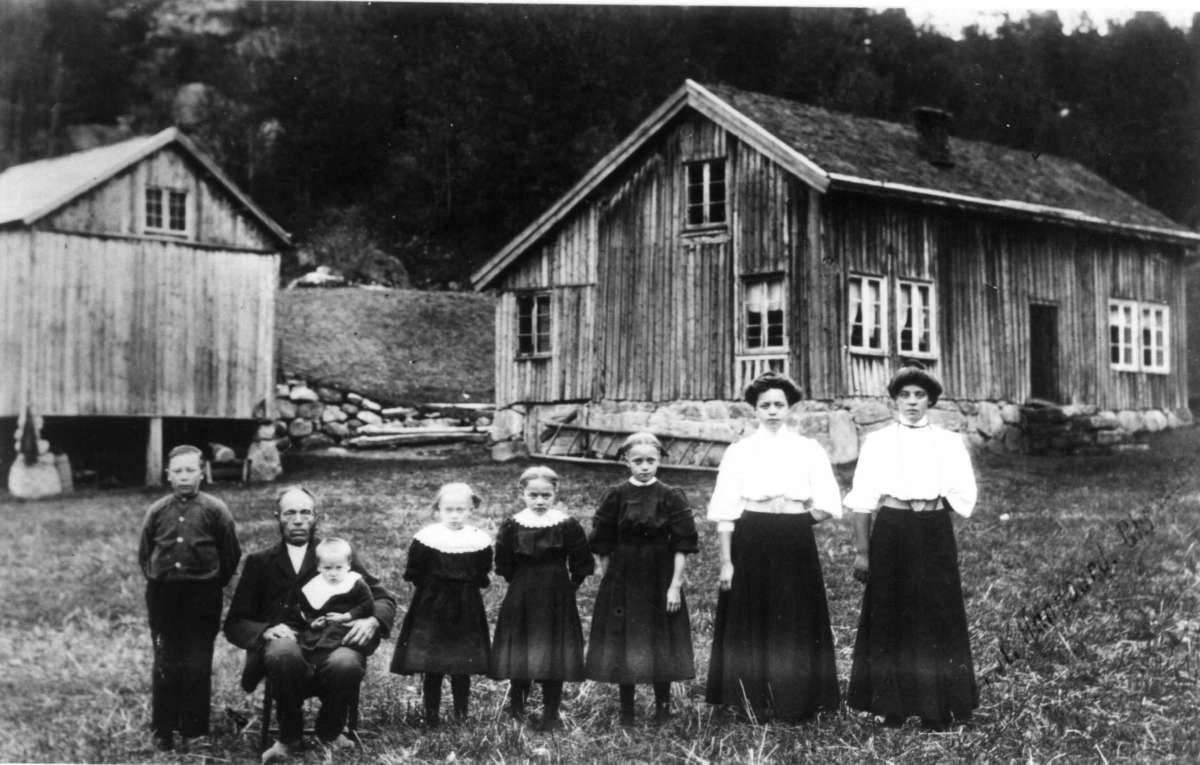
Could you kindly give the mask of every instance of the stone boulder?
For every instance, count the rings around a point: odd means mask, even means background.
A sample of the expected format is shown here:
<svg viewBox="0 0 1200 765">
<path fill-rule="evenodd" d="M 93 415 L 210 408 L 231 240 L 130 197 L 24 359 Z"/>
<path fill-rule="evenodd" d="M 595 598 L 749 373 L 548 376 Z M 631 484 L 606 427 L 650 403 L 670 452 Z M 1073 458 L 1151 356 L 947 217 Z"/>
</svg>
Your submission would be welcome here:
<svg viewBox="0 0 1200 765">
<path fill-rule="evenodd" d="M 1144 423 L 1142 415 L 1139 411 L 1133 410 L 1122 410 L 1116 415 L 1120 425 L 1121 429 L 1129 433 L 1136 433 L 1144 430 Z"/>
<path fill-rule="evenodd" d="M 1145 412 L 1143 419 L 1144 420 L 1145 428 L 1148 432 L 1158 432 L 1167 428 L 1168 424 L 1167 416 L 1161 410 L 1150 410 Z"/>
<path fill-rule="evenodd" d="M 311 435 L 314 431 L 314 424 L 311 420 L 305 419 L 293 419 L 288 427 L 288 431 L 289 435 L 295 438 L 303 438 Z"/>
<path fill-rule="evenodd" d="M 247 453 L 247 458 L 250 462 L 250 480 L 266 482 L 272 481 L 279 477 L 283 472 L 280 454 L 275 442 L 268 440 L 261 440 L 251 443 Z"/>
<path fill-rule="evenodd" d="M 230 447 L 226 445 L 210 441 L 209 445 L 212 457 L 210 462 L 217 463 L 226 463 L 234 461 L 236 457 L 234 450 Z"/>
<path fill-rule="evenodd" d="M 344 396 L 342 392 L 332 388 L 322 386 L 317 388 L 317 393 L 321 402 L 328 404 L 339 404 L 343 402 Z"/>
<path fill-rule="evenodd" d="M 288 396 L 290 400 L 297 403 L 306 402 L 319 402 L 319 397 L 317 392 L 306 386 L 298 386 L 291 389 Z"/>
<path fill-rule="evenodd" d="M 858 430 L 853 416 L 850 411 L 840 410 L 830 414 L 828 422 L 829 456 L 832 464 L 845 464 L 857 460 L 859 448 Z"/>
<path fill-rule="evenodd" d="M 988 438 L 994 438 L 999 435 L 1004 426 L 1004 422 L 1000 408 L 997 404 L 987 401 L 978 402 L 975 418 L 975 428 L 979 433 Z"/>
<path fill-rule="evenodd" d="M 315 420 L 320 419 L 325 406 L 319 402 L 303 402 L 297 405 L 297 417 Z"/>
<path fill-rule="evenodd" d="M 344 422 L 351 416 L 340 408 L 333 406 L 327 406 L 323 409 L 320 420 L 324 423 L 329 423 L 333 422 L 340 423 Z"/>
<path fill-rule="evenodd" d="M 490 435 L 493 441 L 500 442 L 523 438 L 525 418 L 524 411 L 516 408 L 507 408 L 496 411 L 491 428 Z"/>
<path fill-rule="evenodd" d="M 891 408 L 883 401 L 872 399 L 856 399 L 847 403 L 847 409 L 853 421 L 861 425 L 870 425 L 891 420 L 892 416 Z"/>
<path fill-rule="evenodd" d="M 374 425 L 383 423 L 382 416 L 373 411 L 364 409 L 357 414 L 357 418 L 364 424 L 370 424 Z"/>
<path fill-rule="evenodd" d="M 302 438 L 299 445 L 303 449 L 308 450 L 312 450 L 324 448 L 335 445 L 335 441 L 329 436 L 323 433 L 315 433 Z"/>
<path fill-rule="evenodd" d="M 277 398 L 275 401 L 275 418 L 286 420 L 295 419 L 297 412 L 297 407 L 295 403 L 285 398 Z"/>
<path fill-rule="evenodd" d="M 525 443 L 521 440 L 503 440 L 492 445 L 491 452 L 491 456 L 494 461 L 499 462 L 505 462 L 529 456 Z"/>
</svg>

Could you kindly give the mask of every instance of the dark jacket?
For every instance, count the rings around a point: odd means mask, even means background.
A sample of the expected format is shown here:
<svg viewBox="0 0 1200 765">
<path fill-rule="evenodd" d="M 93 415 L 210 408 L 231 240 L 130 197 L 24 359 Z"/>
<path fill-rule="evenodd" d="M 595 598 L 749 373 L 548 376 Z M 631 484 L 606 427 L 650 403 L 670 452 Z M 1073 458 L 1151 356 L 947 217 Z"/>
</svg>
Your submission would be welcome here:
<svg viewBox="0 0 1200 765">
<path fill-rule="evenodd" d="M 262 648 L 262 633 L 270 627 L 285 622 L 299 609 L 301 587 L 318 574 L 315 553 L 318 538 L 313 538 L 308 545 L 299 574 L 295 573 L 283 542 L 247 556 L 224 625 L 224 634 L 231 643 L 247 651 L 246 663 L 242 676 L 242 686 L 247 693 L 253 691 L 264 675 Z M 397 605 L 396 599 L 362 564 L 355 554 L 351 556 L 351 570 L 359 573 L 370 588 L 374 603 L 374 615 L 381 625 L 373 639 L 362 651 L 369 655 L 387 637 L 394 621 Z"/>
</svg>

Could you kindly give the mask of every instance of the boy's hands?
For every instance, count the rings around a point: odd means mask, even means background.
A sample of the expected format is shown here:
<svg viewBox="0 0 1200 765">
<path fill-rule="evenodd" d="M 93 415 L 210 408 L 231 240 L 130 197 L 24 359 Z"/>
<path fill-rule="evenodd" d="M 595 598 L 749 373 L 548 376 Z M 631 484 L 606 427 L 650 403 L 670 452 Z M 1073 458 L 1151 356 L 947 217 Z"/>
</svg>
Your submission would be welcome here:
<svg viewBox="0 0 1200 765">
<path fill-rule="evenodd" d="M 727 562 L 722 562 L 720 566 L 719 577 L 719 586 L 722 591 L 728 591 L 731 587 L 732 580 L 734 571 L 734 567 L 731 561 Z"/>
</svg>

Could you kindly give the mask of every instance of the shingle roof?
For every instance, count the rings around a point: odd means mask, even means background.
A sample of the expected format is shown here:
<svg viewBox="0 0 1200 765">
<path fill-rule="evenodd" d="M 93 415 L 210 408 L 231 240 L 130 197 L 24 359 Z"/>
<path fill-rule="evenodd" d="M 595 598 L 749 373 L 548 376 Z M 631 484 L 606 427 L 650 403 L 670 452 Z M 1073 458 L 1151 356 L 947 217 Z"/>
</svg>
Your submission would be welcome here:
<svg viewBox="0 0 1200 765">
<path fill-rule="evenodd" d="M 842 175 L 880 183 L 901 185 L 996 201 L 1077 211 L 1106 221 L 1179 230 L 1183 227 L 1074 161 L 982 142 L 950 137 L 950 155 L 955 163 L 949 168 L 938 168 L 916 153 L 917 135 L 912 126 L 836 112 L 767 95 L 739 90 L 727 85 L 707 85 L 703 87 L 822 168 L 836 184 Z"/>
<path fill-rule="evenodd" d="M 1200 234 L 1169 219 L 1075 162 L 981 142 L 950 138 L 952 168 L 938 168 L 916 154 L 916 130 L 904 125 L 836 112 L 721 85 L 704 85 L 688 80 L 548 209 L 471 275 L 474 288 L 484 289 L 600 187 L 684 109 L 695 109 L 821 193 L 842 190 L 902 196 L 926 203 L 954 205 L 970 209 L 1197 246 Z"/>
<path fill-rule="evenodd" d="M 137 137 L 110 145 L 10 167 L 0 173 L 0 226 L 19 222 L 28 225 L 56 210 L 161 148 L 174 143 L 195 159 L 254 217 L 270 230 L 285 246 L 291 243 L 289 235 L 240 191 L 225 174 L 184 135 L 175 128 L 168 128 L 153 135 Z"/>
</svg>

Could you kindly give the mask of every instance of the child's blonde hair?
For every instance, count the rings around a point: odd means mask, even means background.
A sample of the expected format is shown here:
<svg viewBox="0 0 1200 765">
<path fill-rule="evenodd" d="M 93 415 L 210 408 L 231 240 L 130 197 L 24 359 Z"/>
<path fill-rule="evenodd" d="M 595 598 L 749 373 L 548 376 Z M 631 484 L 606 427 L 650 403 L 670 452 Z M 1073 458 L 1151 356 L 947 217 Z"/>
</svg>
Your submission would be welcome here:
<svg viewBox="0 0 1200 765">
<path fill-rule="evenodd" d="M 462 495 L 469 496 L 475 508 L 477 508 L 481 505 L 482 501 L 481 497 L 476 493 L 470 485 L 464 482 L 451 482 L 441 486 L 434 497 L 433 506 L 435 510 L 439 509 L 441 500 L 449 495 Z"/>
<path fill-rule="evenodd" d="M 322 540 L 315 546 L 315 554 L 319 560 L 327 560 L 333 557 L 343 557 L 348 563 L 352 555 L 352 546 L 347 540 L 337 537 L 331 537 Z"/>
<path fill-rule="evenodd" d="M 666 455 L 666 451 L 658 437 L 652 433 L 643 431 L 634 433 L 627 437 L 623 442 L 618 452 L 622 460 L 630 448 L 642 445 L 654 447 L 658 452 L 661 458 Z"/>
<path fill-rule="evenodd" d="M 543 465 L 536 465 L 528 468 L 522 473 L 518 481 L 519 487 L 523 489 L 530 481 L 538 479 L 546 480 L 557 490 L 559 483 L 559 477 L 555 471 L 548 467 Z"/>
</svg>

